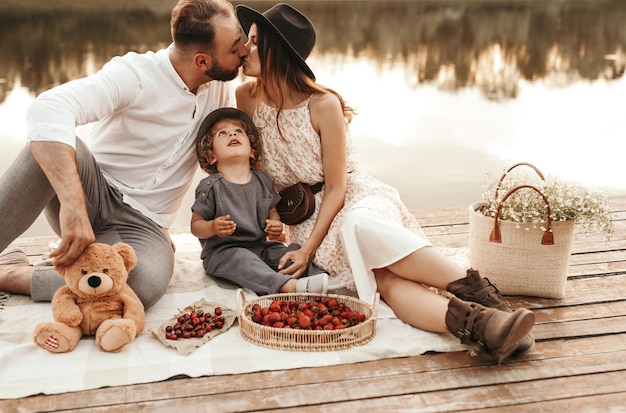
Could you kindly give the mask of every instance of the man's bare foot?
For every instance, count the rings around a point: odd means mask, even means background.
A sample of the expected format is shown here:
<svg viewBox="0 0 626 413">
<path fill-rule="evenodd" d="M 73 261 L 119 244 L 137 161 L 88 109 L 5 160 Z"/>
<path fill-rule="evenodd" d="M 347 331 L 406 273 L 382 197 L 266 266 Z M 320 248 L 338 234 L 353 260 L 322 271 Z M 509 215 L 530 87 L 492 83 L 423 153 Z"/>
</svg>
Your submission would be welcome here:
<svg viewBox="0 0 626 413">
<path fill-rule="evenodd" d="M 34 268 L 30 263 L 27 257 L 22 250 L 16 249 L 10 249 L 0 253 L 0 291 L 17 294 L 30 295 L 30 285 Z"/>
</svg>

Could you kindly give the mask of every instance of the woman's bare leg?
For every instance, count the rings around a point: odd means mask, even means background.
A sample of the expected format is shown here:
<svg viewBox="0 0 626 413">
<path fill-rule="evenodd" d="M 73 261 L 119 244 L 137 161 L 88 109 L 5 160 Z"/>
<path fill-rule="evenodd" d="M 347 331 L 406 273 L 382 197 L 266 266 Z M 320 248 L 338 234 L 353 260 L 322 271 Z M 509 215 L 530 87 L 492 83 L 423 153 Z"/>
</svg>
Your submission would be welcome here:
<svg viewBox="0 0 626 413">
<path fill-rule="evenodd" d="M 445 290 L 449 283 L 465 277 L 467 271 L 445 256 L 438 249 L 431 247 L 424 247 L 410 254 L 406 257 L 392 264 L 387 267 L 390 271 L 407 280 L 421 283 L 441 289 Z"/>
<path fill-rule="evenodd" d="M 387 269 L 378 269 L 373 271 L 375 274 L 379 292 L 382 298 L 392 309 L 399 319 L 410 325 L 423 330 L 440 333 L 447 331 L 445 320 L 448 304 L 448 299 L 428 289 L 416 282 L 402 278 Z"/>
</svg>

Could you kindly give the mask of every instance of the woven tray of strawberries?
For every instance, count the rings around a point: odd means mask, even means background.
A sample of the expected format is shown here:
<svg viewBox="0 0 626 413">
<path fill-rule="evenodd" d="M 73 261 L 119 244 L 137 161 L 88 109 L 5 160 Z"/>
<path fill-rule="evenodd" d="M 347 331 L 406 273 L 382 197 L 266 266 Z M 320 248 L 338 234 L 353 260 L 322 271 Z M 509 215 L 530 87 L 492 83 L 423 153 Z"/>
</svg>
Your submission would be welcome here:
<svg viewBox="0 0 626 413">
<path fill-rule="evenodd" d="M 345 295 L 302 293 L 282 293 L 263 296 L 247 301 L 243 289 L 238 289 L 237 316 L 240 324 L 242 337 L 252 343 L 262 346 L 281 350 L 304 351 L 329 351 L 343 349 L 369 342 L 375 336 L 377 306 L 379 298 L 377 293 L 374 305 L 370 305 L 359 299 Z"/>
</svg>

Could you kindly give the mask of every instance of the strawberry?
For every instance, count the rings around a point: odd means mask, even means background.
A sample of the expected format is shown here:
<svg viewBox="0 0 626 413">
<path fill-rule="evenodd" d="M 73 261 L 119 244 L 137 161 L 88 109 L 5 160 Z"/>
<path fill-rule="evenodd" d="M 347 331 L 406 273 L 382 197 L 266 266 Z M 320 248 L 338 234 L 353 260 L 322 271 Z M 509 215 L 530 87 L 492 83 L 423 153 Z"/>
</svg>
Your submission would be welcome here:
<svg viewBox="0 0 626 413">
<path fill-rule="evenodd" d="M 323 304 L 319 304 L 318 309 L 318 313 L 324 315 L 328 313 L 328 308 L 327 306 Z"/>
<path fill-rule="evenodd" d="M 275 326 L 279 328 L 308 329 L 320 330 L 324 329 L 328 330 L 345 328 L 359 324 L 366 319 L 365 314 L 353 310 L 344 303 L 340 302 L 335 297 L 324 300 L 320 297 L 314 297 L 306 301 L 293 300 L 289 301 L 275 300 L 267 307 L 262 307 L 256 303 L 252 308 L 251 317 L 254 322 L 268 326 Z M 183 325 L 174 326 L 186 331 L 193 328 L 193 319 L 186 318 Z M 223 318 L 212 315 L 211 320 L 214 328 L 220 328 L 223 323 Z M 194 328 L 208 326 L 208 322 Z"/>
<path fill-rule="evenodd" d="M 307 315 L 303 315 L 298 318 L 297 322 L 300 327 L 304 329 L 307 329 L 311 327 L 311 321 L 310 317 L 306 316 Z"/>
<path fill-rule="evenodd" d="M 332 326 L 331 319 L 332 321 L 332 316 L 328 314 L 326 314 L 320 319 L 319 320 L 318 325 L 323 327 L 324 326 L 330 323 L 331 323 Z"/>
<path fill-rule="evenodd" d="M 275 301 L 270 305 L 269 310 L 272 312 L 277 312 L 281 310 L 281 304 L 279 301 Z"/>
<path fill-rule="evenodd" d="M 270 323 L 275 323 L 273 322 L 281 321 L 281 314 L 277 312 L 271 312 L 268 316 Z"/>
</svg>

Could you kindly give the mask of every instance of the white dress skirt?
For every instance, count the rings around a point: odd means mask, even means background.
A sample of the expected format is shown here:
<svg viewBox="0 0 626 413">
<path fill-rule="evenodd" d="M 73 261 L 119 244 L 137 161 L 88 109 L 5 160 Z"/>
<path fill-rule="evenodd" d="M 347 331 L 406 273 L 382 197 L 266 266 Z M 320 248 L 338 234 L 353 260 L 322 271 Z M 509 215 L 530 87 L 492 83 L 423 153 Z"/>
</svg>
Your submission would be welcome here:
<svg viewBox="0 0 626 413">
<path fill-rule="evenodd" d="M 403 203 L 396 189 L 378 180 L 359 168 L 353 156 L 352 146 L 349 140 L 347 158 L 347 187 L 344 205 L 334 219 L 324 240 L 316 252 L 313 262 L 366 302 L 372 303 L 377 289 L 373 269 L 385 267 L 430 244 L 414 217 Z M 280 119 L 277 126 L 275 109 L 262 102 L 255 112 L 253 120 L 263 138 L 263 151 L 265 170 L 269 172 L 278 191 L 298 182 L 313 184 L 324 181 L 320 138 L 312 126 L 307 102 L 300 107 L 281 111 Z M 301 224 L 288 227 L 286 240 L 302 245 L 308 238 L 313 228 L 321 203 L 324 189 L 316 194 L 316 209 L 311 218 Z"/>
</svg>

